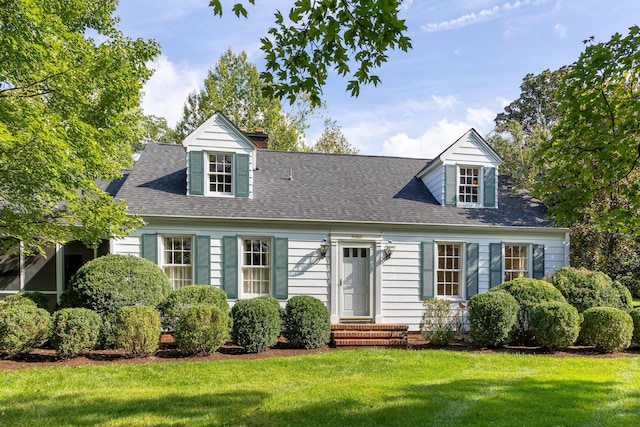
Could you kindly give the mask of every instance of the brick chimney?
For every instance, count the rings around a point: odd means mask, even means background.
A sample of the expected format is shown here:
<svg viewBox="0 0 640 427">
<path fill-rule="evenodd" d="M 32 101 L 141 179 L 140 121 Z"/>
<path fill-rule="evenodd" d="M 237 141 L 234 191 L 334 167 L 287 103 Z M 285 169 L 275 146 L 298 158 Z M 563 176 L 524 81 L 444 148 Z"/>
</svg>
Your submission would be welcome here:
<svg viewBox="0 0 640 427">
<path fill-rule="evenodd" d="M 248 138 L 255 144 L 258 149 L 268 149 L 268 135 L 263 128 L 256 128 L 254 132 L 247 132 L 243 130 L 244 135 Z"/>
</svg>

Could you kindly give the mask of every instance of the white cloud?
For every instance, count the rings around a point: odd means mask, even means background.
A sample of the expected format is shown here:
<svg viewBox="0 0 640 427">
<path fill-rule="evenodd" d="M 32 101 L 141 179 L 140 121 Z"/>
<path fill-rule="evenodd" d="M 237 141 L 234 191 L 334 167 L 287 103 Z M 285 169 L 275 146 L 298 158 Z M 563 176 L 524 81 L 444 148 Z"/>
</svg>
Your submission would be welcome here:
<svg viewBox="0 0 640 427">
<path fill-rule="evenodd" d="M 443 110 L 450 109 L 458 103 L 458 98 L 454 95 L 449 95 L 444 97 L 433 95 L 432 98 L 433 101 L 438 108 L 438 109 Z"/>
<path fill-rule="evenodd" d="M 496 19 L 506 14 L 528 6 L 535 6 L 546 3 L 549 0 L 518 0 L 512 3 L 508 2 L 483 9 L 478 11 L 465 14 L 453 19 L 436 23 L 428 23 L 420 27 L 426 32 L 436 32 L 457 29 L 478 23 Z"/>
<path fill-rule="evenodd" d="M 149 66 L 156 70 L 143 89 L 144 93 L 142 101 L 142 107 L 145 114 L 150 114 L 166 118 L 169 125 L 174 126 L 176 122 L 181 118 L 183 104 L 186 100 L 189 93 L 199 88 L 203 81 L 207 71 L 192 68 L 187 65 L 177 65 L 172 63 L 166 56 L 162 55 L 155 60 Z"/>
<path fill-rule="evenodd" d="M 556 24 L 554 27 L 554 35 L 556 38 L 563 39 L 567 37 L 568 32 L 567 27 L 561 24 Z"/>
<path fill-rule="evenodd" d="M 467 123 L 459 121 L 450 122 L 446 119 L 442 119 L 417 138 L 413 138 L 403 132 L 394 135 L 385 140 L 382 145 L 381 155 L 404 157 L 410 157 L 432 159 L 438 155 L 470 129 L 471 126 Z"/>
<path fill-rule="evenodd" d="M 493 128 L 493 121 L 496 116 L 496 112 L 488 108 L 482 108 L 476 109 L 472 108 L 468 108 L 466 114 L 466 119 L 472 127 L 476 128 L 480 132 L 484 134 Z"/>
</svg>

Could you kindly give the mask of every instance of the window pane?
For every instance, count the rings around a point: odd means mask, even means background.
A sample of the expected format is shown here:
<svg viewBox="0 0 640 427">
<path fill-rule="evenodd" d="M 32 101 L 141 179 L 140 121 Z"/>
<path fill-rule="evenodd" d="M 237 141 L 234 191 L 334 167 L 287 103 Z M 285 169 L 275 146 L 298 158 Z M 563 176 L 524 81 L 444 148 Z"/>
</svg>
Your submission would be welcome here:
<svg viewBox="0 0 640 427">
<path fill-rule="evenodd" d="M 163 268 L 170 280 L 174 289 L 192 284 L 193 280 L 193 273 L 191 253 L 191 237 L 166 237 L 164 240 L 164 263 Z"/>
<path fill-rule="evenodd" d="M 269 248 L 270 244 L 270 240 L 256 239 L 246 239 L 243 241 L 244 255 L 243 257 L 244 263 L 242 267 L 243 277 L 243 291 L 247 294 L 269 295 L 270 291 L 270 278 L 271 274 Z"/>
<path fill-rule="evenodd" d="M 437 295 L 442 296 L 461 296 L 460 290 L 461 270 L 461 245 L 457 244 L 439 244 L 438 246 L 437 281 Z"/>
</svg>

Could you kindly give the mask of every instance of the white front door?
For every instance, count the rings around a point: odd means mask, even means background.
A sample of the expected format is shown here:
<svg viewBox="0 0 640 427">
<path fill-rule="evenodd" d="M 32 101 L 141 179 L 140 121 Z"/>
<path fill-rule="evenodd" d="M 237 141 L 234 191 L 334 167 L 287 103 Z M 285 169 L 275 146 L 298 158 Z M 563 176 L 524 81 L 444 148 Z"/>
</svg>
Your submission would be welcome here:
<svg viewBox="0 0 640 427">
<path fill-rule="evenodd" d="M 367 317 L 371 315 L 370 308 L 370 249 L 362 247 L 342 247 L 342 265 L 340 283 L 341 317 L 345 318 L 362 317 Z"/>
</svg>

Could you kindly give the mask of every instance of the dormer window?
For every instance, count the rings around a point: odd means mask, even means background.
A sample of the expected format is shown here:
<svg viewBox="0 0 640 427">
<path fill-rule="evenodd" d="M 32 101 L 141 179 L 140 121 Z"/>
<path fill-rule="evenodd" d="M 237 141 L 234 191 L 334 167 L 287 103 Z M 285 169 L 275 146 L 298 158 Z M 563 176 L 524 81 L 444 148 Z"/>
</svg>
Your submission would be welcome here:
<svg viewBox="0 0 640 427">
<path fill-rule="evenodd" d="M 479 178 L 480 168 L 472 168 L 460 167 L 459 173 L 458 202 L 462 204 L 478 204 L 480 189 L 480 180 Z"/>
<path fill-rule="evenodd" d="M 224 195 L 233 195 L 233 156 L 229 154 L 213 153 L 209 155 L 209 170 L 208 174 L 209 188 L 209 193 Z"/>
</svg>

